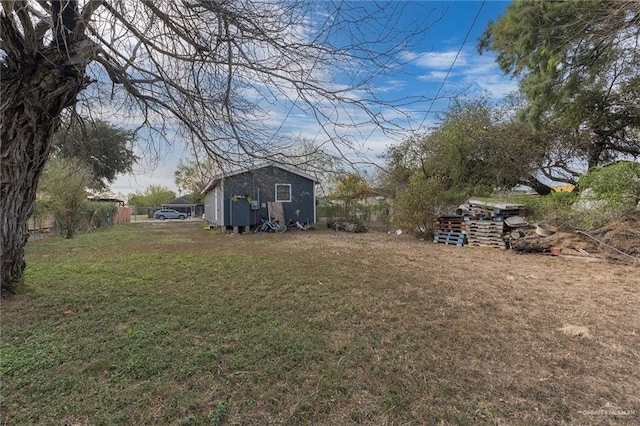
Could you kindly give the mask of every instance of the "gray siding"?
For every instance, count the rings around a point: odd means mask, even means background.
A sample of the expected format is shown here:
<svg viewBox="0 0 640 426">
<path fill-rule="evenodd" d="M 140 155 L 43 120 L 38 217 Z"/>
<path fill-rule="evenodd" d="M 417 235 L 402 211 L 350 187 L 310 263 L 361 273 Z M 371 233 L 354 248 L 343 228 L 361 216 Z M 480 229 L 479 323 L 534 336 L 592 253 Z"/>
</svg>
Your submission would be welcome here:
<svg viewBox="0 0 640 426">
<path fill-rule="evenodd" d="M 316 220 L 315 213 L 315 182 L 307 178 L 276 167 L 267 166 L 263 168 L 238 174 L 225 178 L 222 185 L 217 186 L 207 194 L 207 212 L 206 217 L 209 222 L 218 224 L 222 226 L 242 225 L 252 225 L 258 223 L 261 218 L 268 218 L 267 202 L 275 201 L 276 184 L 291 185 L 291 202 L 283 202 L 285 222 L 296 221 L 313 224 Z M 220 186 L 225 190 L 219 200 L 223 220 L 219 223 L 214 221 L 213 210 L 213 199 L 209 200 Z M 234 203 L 248 203 L 255 200 L 259 209 L 250 209 L 248 223 L 239 223 L 237 213 L 234 220 L 233 212 L 244 211 L 244 207 Z"/>
</svg>

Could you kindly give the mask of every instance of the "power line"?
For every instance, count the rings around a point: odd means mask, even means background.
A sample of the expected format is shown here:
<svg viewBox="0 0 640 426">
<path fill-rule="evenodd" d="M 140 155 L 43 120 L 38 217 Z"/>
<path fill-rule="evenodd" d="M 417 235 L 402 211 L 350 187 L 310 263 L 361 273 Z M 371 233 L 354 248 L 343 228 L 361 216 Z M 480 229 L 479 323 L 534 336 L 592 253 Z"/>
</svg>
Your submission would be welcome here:
<svg viewBox="0 0 640 426">
<path fill-rule="evenodd" d="M 461 45 L 456 54 L 452 63 L 444 77 L 442 82 L 437 91 L 436 94 L 432 100 L 428 110 L 423 118 L 419 128 L 422 128 L 427 117 L 431 112 L 434 104 L 438 97 L 460 54 L 483 8 L 487 0 L 483 0 L 478 11 L 475 16 L 465 36 Z"/>
</svg>

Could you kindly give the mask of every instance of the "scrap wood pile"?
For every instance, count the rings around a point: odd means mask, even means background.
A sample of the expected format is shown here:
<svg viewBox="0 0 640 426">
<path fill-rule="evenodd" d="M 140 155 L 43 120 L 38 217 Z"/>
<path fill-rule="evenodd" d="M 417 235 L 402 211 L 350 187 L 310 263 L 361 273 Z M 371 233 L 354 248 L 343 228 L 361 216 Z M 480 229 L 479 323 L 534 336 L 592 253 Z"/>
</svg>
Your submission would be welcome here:
<svg viewBox="0 0 640 426">
<path fill-rule="evenodd" d="M 640 210 L 636 209 L 628 213 L 620 219 L 612 222 L 603 227 L 589 231 L 575 231 L 580 235 L 593 244 L 607 259 L 622 263 L 640 264 Z"/>
<path fill-rule="evenodd" d="M 624 263 L 640 264 L 640 209 L 626 214 L 623 218 L 598 229 L 587 231 L 572 229 L 561 229 L 544 223 L 530 224 L 524 219 L 524 206 L 499 202 L 493 203 L 474 200 L 460 206 L 455 215 L 441 216 L 436 220 L 436 228 L 433 242 L 461 247 L 467 245 L 506 248 L 521 252 L 546 253 L 568 257 L 579 257 L 600 260 L 604 258 Z"/>
<path fill-rule="evenodd" d="M 470 200 L 459 208 L 456 215 L 439 217 L 436 221 L 436 228 L 433 242 L 459 246 L 470 245 L 506 248 L 506 243 L 504 237 L 505 231 L 525 223 L 523 218 L 524 206 L 519 204 L 497 203 L 492 203 L 475 200 Z"/>
<path fill-rule="evenodd" d="M 362 233 L 367 232 L 367 228 L 363 224 L 359 223 L 346 222 L 338 221 L 331 221 L 326 223 L 329 229 L 333 229 L 337 231 L 341 230 L 342 231 L 358 233 Z"/>
<path fill-rule="evenodd" d="M 561 230 L 553 226 L 541 223 L 537 224 L 533 227 L 523 228 L 509 234 L 506 239 L 511 249 L 524 252 L 540 252 L 569 257 L 581 257 L 596 260 L 608 259 L 623 263 L 640 264 L 640 211 L 637 210 L 626 215 L 623 219 L 615 221 L 603 227 L 594 230 L 586 231 L 575 229 Z"/>
<path fill-rule="evenodd" d="M 597 253 L 597 249 L 592 242 L 586 241 L 578 234 L 574 232 L 563 232 L 553 226 L 544 223 L 540 223 L 524 229 L 521 229 L 516 232 L 511 232 L 506 238 L 510 248 L 517 251 L 526 252 L 537 252 L 581 256 L 593 256 Z"/>
<path fill-rule="evenodd" d="M 481 220 L 491 220 L 501 222 L 510 217 L 517 216 L 523 216 L 525 206 L 520 204 L 516 204 L 500 202 L 486 202 L 478 200 L 470 200 L 465 204 L 461 205 L 459 209 L 464 215 L 466 220 L 470 220 L 474 219 Z"/>
</svg>

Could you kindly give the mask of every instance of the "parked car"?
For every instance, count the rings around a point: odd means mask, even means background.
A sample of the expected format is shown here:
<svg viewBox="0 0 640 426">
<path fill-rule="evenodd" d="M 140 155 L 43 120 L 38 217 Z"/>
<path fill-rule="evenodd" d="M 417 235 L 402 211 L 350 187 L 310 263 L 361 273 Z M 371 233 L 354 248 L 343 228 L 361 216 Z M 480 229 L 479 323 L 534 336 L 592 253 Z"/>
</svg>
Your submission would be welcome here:
<svg viewBox="0 0 640 426">
<path fill-rule="evenodd" d="M 187 218 L 187 214 L 179 212 L 173 209 L 160 209 L 155 212 L 154 215 L 155 218 L 160 220 L 169 219 L 179 219 L 183 220 Z"/>
</svg>

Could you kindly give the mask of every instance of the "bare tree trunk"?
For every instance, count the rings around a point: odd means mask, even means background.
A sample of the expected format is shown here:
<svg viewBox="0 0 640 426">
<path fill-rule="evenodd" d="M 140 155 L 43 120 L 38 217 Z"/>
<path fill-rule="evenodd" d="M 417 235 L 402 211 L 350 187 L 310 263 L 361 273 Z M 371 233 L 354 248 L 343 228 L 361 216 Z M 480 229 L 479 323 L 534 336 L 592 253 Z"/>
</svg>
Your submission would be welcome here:
<svg viewBox="0 0 640 426">
<path fill-rule="evenodd" d="M 7 62 L 7 67 L 3 69 L 0 99 L 1 138 L 0 143 L 0 184 L 1 242 L 0 281 L 3 295 L 13 293 L 21 280 L 25 266 L 24 257 L 24 248 L 28 238 L 28 221 L 34 207 L 38 181 L 48 157 L 52 137 L 59 124 L 61 111 L 74 103 L 78 93 L 84 85 L 84 67 L 58 65 L 64 60 L 57 50 L 34 54 L 32 66 L 26 67 L 22 64 Z"/>
<path fill-rule="evenodd" d="M 549 195 L 553 190 L 549 185 L 545 184 L 536 178 L 531 176 L 522 183 L 530 187 L 540 195 Z"/>
</svg>

